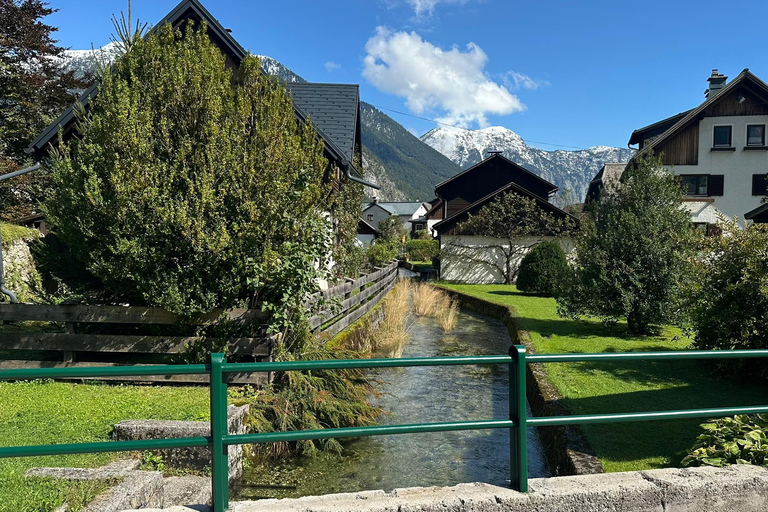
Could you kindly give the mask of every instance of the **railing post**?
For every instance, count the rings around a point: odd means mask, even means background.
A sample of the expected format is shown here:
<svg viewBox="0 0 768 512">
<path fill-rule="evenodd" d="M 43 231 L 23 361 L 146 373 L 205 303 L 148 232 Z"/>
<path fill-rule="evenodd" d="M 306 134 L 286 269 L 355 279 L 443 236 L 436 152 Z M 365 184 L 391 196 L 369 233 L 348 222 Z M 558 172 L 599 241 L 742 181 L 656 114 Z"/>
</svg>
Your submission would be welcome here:
<svg viewBox="0 0 768 512">
<path fill-rule="evenodd" d="M 227 398 L 227 384 L 222 369 L 222 364 L 226 361 L 225 354 L 215 353 L 211 355 L 210 396 L 210 415 L 212 443 L 211 447 L 212 457 L 212 500 L 213 512 L 226 512 L 229 507 L 229 475 L 228 448 L 223 442 L 223 436 L 228 435 Z"/>
<path fill-rule="evenodd" d="M 511 347 L 509 353 L 512 359 L 509 368 L 509 419 L 515 422 L 515 426 L 510 429 L 510 473 L 511 487 L 515 490 L 522 492 L 528 492 L 527 414 L 525 345 L 516 345 Z"/>
</svg>

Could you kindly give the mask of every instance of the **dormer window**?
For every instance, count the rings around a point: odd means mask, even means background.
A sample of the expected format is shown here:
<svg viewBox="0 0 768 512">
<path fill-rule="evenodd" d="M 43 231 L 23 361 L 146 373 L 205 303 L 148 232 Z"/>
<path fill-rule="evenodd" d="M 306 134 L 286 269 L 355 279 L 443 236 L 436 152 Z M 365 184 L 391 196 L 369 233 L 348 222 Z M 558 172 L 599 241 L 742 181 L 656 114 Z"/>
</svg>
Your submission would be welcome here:
<svg viewBox="0 0 768 512">
<path fill-rule="evenodd" d="M 747 146 L 765 146 L 765 124 L 760 124 L 758 125 L 747 125 Z"/>
<path fill-rule="evenodd" d="M 714 126 L 713 147 L 732 147 L 732 126 Z"/>
</svg>

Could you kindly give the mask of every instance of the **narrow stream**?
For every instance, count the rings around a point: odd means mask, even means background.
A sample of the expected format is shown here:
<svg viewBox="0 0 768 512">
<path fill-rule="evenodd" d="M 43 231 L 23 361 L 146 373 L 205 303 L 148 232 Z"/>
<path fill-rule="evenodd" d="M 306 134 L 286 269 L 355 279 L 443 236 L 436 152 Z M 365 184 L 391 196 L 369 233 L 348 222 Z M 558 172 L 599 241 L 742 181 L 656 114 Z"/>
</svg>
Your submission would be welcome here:
<svg viewBox="0 0 768 512">
<path fill-rule="evenodd" d="M 436 485 L 444 486 L 477 481 L 500 485 L 509 484 L 509 433 L 506 429 L 456 432 L 395 435 L 359 439 L 347 444 L 343 456 L 326 454 L 310 459 L 248 469 L 237 499 L 254 499 L 268 497 L 291 497 L 363 490 Z M 506 419 L 508 415 L 508 368 L 501 365 L 483 367 L 473 366 L 386 368 L 371 373 L 382 382 L 383 395 L 376 401 L 388 412 L 380 423 L 393 424 L 493 419 Z M 500 321 L 461 311 L 456 330 L 445 335 L 434 318 L 416 317 L 410 321 L 410 338 L 404 348 L 402 357 L 418 357 L 507 354 L 511 342 L 506 328 Z M 549 476 L 542 447 L 535 430 L 530 428 L 528 434 L 529 477 Z"/>
</svg>

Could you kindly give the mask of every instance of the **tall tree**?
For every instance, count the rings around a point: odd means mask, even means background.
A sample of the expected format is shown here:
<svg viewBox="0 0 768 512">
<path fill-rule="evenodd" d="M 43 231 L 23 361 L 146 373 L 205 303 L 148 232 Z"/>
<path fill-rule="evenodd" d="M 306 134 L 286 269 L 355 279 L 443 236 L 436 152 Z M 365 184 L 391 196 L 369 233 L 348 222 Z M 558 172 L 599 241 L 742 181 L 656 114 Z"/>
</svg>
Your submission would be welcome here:
<svg viewBox="0 0 768 512">
<path fill-rule="evenodd" d="M 48 7 L 48 3 L 41 0 L 0 0 L 0 173 L 11 171 L 31 163 L 24 150 L 32 140 L 37 135 L 69 105 L 76 99 L 77 92 L 89 85 L 91 76 L 77 77 L 63 68 L 64 48 L 58 45 L 52 34 L 58 29 L 42 21 L 57 10 Z M 7 218 L 25 214 L 35 207 L 42 193 L 42 177 L 28 176 L 3 184 L 0 190 L 0 214 Z"/>
<path fill-rule="evenodd" d="M 580 236 L 576 238 L 575 279 L 568 292 L 558 299 L 561 314 L 571 317 L 590 315 L 599 317 L 608 322 L 615 322 L 625 316 L 630 333 L 649 334 L 652 324 L 659 324 L 672 320 L 679 312 L 678 304 L 690 274 L 694 235 L 689 213 L 682 205 L 683 194 L 678 178 L 663 168 L 659 158 L 643 157 L 630 164 L 624 173 L 617 191 L 609 194 L 602 194 L 599 200 L 591 205 L 589 213 L 582 221 Z"/>
<path fill-rule="evenodd" d="M 476 215 L 472 215 L 464 222 L 457 226 L 458 234 L 486 237 L 496 240 L 480 246 L 467 247 L 459 240 L 449 243 L 445 248 L 456 256 L 496 270 L 502 275 L 506 284 L 511 284 L 516 280 L 520 261 L 530 249 L 548 237 L 559 237 L 568 236 L 576 227 L 576 222 L 570 217 L 560 218 L 540 207 L 535 199 L 512 192 L 507 192 L 480 209 Z"/>
</svg>

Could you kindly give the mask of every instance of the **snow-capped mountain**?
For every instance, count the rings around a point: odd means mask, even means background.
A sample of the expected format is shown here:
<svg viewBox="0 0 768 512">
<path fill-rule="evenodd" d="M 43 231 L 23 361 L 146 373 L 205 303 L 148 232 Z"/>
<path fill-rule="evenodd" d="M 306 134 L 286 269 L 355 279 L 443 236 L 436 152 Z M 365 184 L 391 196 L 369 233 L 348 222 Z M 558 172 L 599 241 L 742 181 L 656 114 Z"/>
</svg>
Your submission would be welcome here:
<svg viewBox="0 0 768 512">
<path fill-rule="evenodd" d="M 81 77 L 86 73 L 92 72 L 98 67 L 110 66 L 121 52 L 119 45 L 115 42 L 111 42 L 102 47 L 86 50 L 65 50 L 62 59 L 62 63 L 66 69 L 74 71 L 77 77 Z"/>
<path fill-rule="evenodd" d="M 520 136 L 508 128 L 496 126 L 475 130 L 447 127 L 433 129 L 422 136 L 421 140 L 462 167 L 466 168 L 479 162 L 485 157 L 488 150 L 502 151 L 504 156 L 557 185 L 561 190 L 568 189 L 580 200 L 584 199 L 590 181 L 597 173 L 605 162 L 627 162 L 634 152 L 629 149 L 605 146 L 596 146 L 581 150 L 570 151 L 562 150 L 548 151 L 528 146 Z"/>
</svg>

